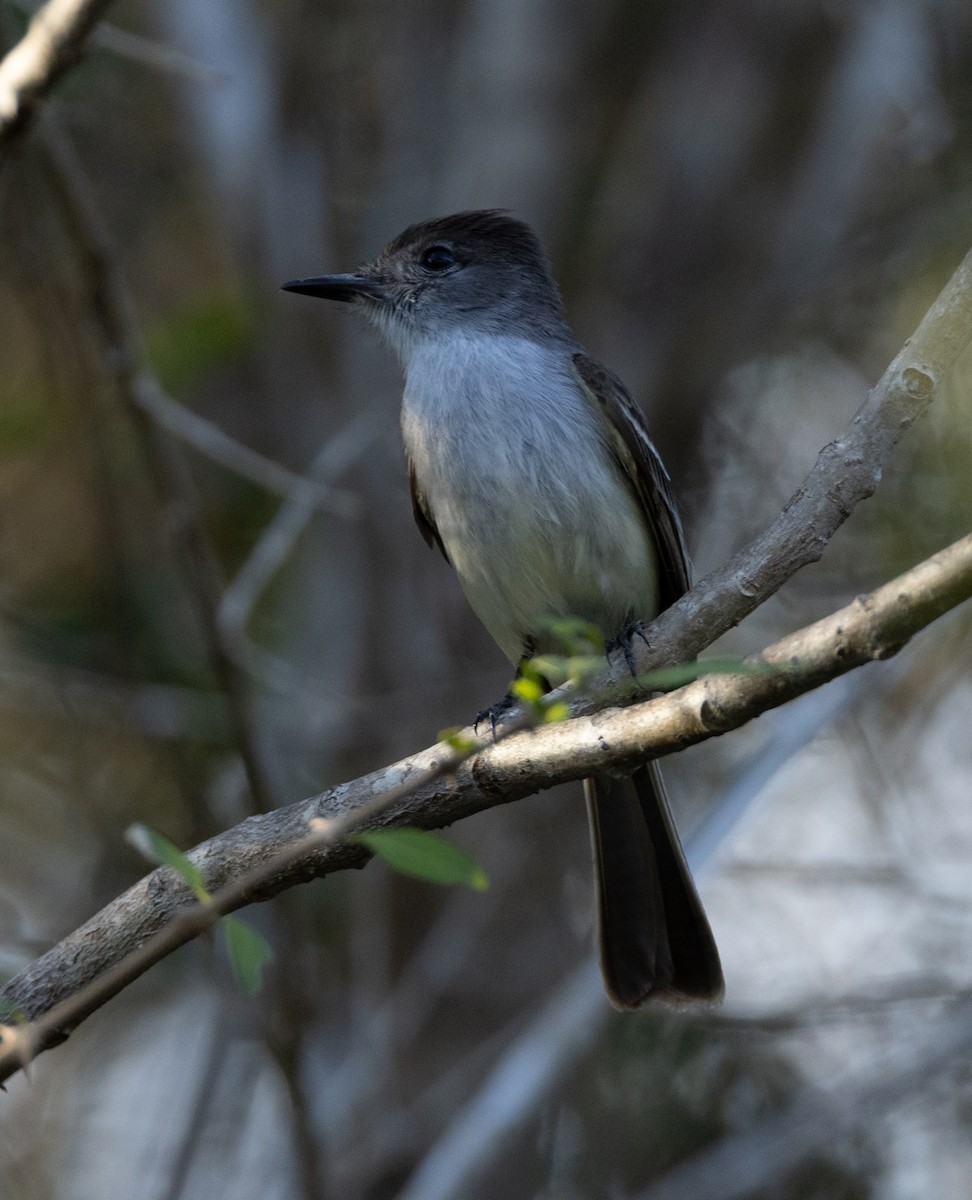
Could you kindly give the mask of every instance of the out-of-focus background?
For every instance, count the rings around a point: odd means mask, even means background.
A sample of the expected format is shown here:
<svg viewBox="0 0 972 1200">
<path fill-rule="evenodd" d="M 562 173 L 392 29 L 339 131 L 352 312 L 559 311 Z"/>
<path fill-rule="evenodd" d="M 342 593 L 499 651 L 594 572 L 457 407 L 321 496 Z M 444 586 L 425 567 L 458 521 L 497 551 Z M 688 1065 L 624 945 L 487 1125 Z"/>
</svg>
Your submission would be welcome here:
<svg viewBox="0 0 972 1200">
<path fill-rule="evenodd" d="M 355 266 L 411 221 L 468 207 L 507 206 L 534 223 L 549 246 L 574 325 L 591 352 L 618 370 L 645 411 L 682 499 L 698 572 L 716 566 L 772 519 L 825 443 L 844 426 L 972 241 L 972 11 L 960 0 L 655 0 L 400 0 L 396 3 L 281 0 L 134 0 L 119 4 L 0 176 L 0 969 L 6 978 L 145 872 L 123 830 L 142 820 L 187 847 L 260 807 L 293 801 L 422 747 L 504 693 L 508 671 L 441 561 L 413 529 L 397 426 L 398 368 L 343 310 L 277 291 L 282 280 Z M 234 988 L 218 938 L 185 949 L 109 1005 L 0 1097 L 0 1194 L 19 1200 L 232 1197 L 236 1200 L 744 1197 L 908 1200 L 972 1195 L 972 1108 L 966 1059 L 972 965 L 970 618 L 957 612 L 901 654 L 672 762 L 667 773 L 725 963 L 727 1000 L 715 1011 L 613 1013 L 600 991 L 592 944 L 589 848 L 578 788 L 495 809 L 450 832 L 490 873 L 489 891 L 447 890 L 393 876 L 382 866 L 306 886 L 247 914 L 277 949 L 267 989 L 250 999 Z M 869 503 L 841 530 L 824 557 L 723 643 L 724 652 L 752 651 L 935 551 L 969 529 L 972 359 L 966 358 Z M 21 36 L 28 7 L 1 2 L 3 47 Z"/>
</svg>

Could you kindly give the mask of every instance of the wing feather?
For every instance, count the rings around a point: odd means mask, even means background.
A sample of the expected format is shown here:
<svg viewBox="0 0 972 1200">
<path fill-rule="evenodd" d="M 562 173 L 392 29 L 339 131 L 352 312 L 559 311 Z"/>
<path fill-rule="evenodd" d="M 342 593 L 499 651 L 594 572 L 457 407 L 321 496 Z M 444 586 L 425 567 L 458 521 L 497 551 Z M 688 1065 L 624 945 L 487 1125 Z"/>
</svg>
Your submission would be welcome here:
<svg viewBox="0 0 972 1200">
<path fill-rule="evenodd" d="M 690 572 L 683 530 L 671 489 L 670 478 L 650 438 L 642 416 L 618 377 L 584 353 L 575 353 L 572 358 L 580 381 L 606 420 L 609 439 L 617 461 L 629 480 L 640 503 L 657 549 L 659 564 L 661 609 L 667 608 L 689 589 Z"/>
<path fill-rule="evenodd" d="M 446 551 L 434 521 L 426 499 L 419 486 L 413 462 L 409 458 L 408 463 L 408 478 L 414 518 L 422 536 L 430 548 L 437 545 L 447 562 L 449 561 Z"/>
</svg>

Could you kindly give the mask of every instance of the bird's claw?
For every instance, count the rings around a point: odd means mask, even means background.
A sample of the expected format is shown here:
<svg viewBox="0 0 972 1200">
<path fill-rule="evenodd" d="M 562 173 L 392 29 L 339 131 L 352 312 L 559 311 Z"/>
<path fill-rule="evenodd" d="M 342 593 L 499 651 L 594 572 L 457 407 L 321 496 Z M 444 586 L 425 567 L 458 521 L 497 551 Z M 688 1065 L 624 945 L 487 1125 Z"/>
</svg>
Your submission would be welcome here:
<svg viewBox="0 0 972 1200">
<path fill-rule="evenodd" d="M 632 646 L 634 638 L 639 637 L 650 649 L 650 644 L 646 634 L 644 622 L 640 620 L 634 620 L 625 625 L 616 637 L 609 640 L 606 644 L 606 655 L 610 664 L 612 654 L 620 650 L 630 673 L 634 678 L 638 674 Z"/>
<path fill-rule="evenodd" d="M 502 700 L 480 711 L 476 716 L 473 722 L 473 730 L 478 734 L 479 726 L 488 720 L 491 733 L 495 739 L 497 726 L 501 723 L 505 714 L 515 707 L 516 701 L 511 693 L 507 693 Z"/>
</svg>

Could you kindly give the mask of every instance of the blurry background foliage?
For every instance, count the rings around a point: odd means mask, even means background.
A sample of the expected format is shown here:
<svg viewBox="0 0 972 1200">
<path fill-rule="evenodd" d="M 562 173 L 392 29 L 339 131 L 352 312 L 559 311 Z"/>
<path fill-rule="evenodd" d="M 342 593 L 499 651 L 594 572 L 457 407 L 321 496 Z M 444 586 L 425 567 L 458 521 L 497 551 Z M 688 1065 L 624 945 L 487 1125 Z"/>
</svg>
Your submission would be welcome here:
<svg viewBox="0 0 972 1200">
<path fill-rule="evenodd" d="M 574 325 L 592 353 L 619 371 L 646 413 L 684 504 L 697 571 L 715 566 L 764 526 L 850 416 L 972 241 L 972 11 L 963 0 L 656 0 L 359 0 L 133 0 L 120 4 L 0 175 L 0 970 L 9 975 L 145 870 L 121 834 L 139 819 L 186 847 L 254 810 L 239 749 L 244 730 L 266 803 L 294 800 L 417 749 L 504 693 L 508 673 L 444 564 L 414 532 L 397 429 L 398 368 L 346 314 L 276 290 L 284 279 L 355 266 L 411 221 L 467 207 L 508 206 L 534 223 L 549 245 Z M 589 856 L 578 788 L 485 813 L 450 834 L 490 875 L 488 892 L 437 889 L 373 866 L 355 878 L 331 878 L 246 915 L 276 947 L 268 988 L 254 1000 L 236 991 L 221 953 L 204 940 L 157 969 L 11 1086 L 0 1125 L 0 1195 L 33 1198 L 152 1197 L 638 1197 L 678 1162 L 733 1134 L 767 1137 L 746 1168 L 772 1163 L 772 1117 L 801 1102 L 806 1152 L 736 1191 L 732 1170 L 693 1196 L 956 1197 L 972 1193 L 969 1089 L 949 1078 L 853 1111 L 858 1125 L 817 1136 L 834 1103 L 922 1054 L 972 980 L 969 617 L 957 612 L 903 655 L 671 763 L 672 791 L 685 829 L 712 814 L 726 826 L 702 882 L 728 976 L 719 1012 L 612 1014 L 592 969 Z M 825 555 L 714 652 L 745 653 L 878 583 L 969 530 L 972 361 L 965 358 L 869 503 L 842 529 Z M 200 611 L 199 576 L 171 553 L 181 505 L 160 493 L 92 293 L 97 281 L 64 204 L 87 187 L 131 304 L 141 360 L 177 403 L 280 464 L 340 492 L 309 512 L 182 443 L 220 583 L 238 603 L 215 667 Z M 549 1071 L 494 1077 L 518 1045 Z M 24 29 L 23 6 L 1 0 L 5 47 Z M 69 138 L 81 170 L 51 167 L 55 139 Z M 499 1125 L 482 1122 L 475 1106 L 492 1079 Z M 744 821 L 730 828 L 729 801 L 749 803 Z M 467 1144 L 454 1136 L 467 1118 L 481 1133 Z M 291 537 L 264 535 L 289 512 Z M 284 549 L 257 579 L 269 545 Z"/>
</svg>

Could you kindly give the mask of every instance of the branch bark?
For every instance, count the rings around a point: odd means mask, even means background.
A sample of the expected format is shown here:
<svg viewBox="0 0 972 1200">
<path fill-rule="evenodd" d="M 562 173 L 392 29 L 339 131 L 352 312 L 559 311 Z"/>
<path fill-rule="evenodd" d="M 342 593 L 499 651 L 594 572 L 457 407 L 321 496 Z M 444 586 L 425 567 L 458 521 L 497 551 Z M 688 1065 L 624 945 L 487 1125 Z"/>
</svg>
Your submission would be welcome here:
<svg viewBox="0 0 972 1200">
<path fill-rule="evenodd" d="M 647 702 L 518 733 L 459 763 L 443 744 L 302 803 L 254 817 L 196 848 L 190 855 L 215 894 L 210 907 L 188 906 L 188 888 L 167 868 L 154 871 L 9 983 L 1 995 L 32 1024 L 6 1028 L 0 1045 L 0 1082 L 76 1025 L 153 964 L 215 922 L 220 915 L 314 877 L 361 864 L 369 857 L 361 846 L 341 840 L 354 828 L 397 825 L 437 828 L 481 810 L 608 768 L 621 770 L 739 727 L 754 717 L 867 662 L 892 656 L 919 630 L 972 595 L 972 533 L 912 570 L 823 620 L 777 642 L 748 661 L 746 673 L 705 677 L 671 694 Z"/>
<path fill-rule="evenodd" d="M 25 127 L 40 101 L 83 53 L 88 36 L 110 4 L 110 0 L 50 0 L 33 15 L 25 35 L 0 62 L 0 146 Z"/>
</svg>

